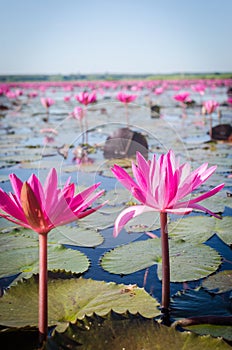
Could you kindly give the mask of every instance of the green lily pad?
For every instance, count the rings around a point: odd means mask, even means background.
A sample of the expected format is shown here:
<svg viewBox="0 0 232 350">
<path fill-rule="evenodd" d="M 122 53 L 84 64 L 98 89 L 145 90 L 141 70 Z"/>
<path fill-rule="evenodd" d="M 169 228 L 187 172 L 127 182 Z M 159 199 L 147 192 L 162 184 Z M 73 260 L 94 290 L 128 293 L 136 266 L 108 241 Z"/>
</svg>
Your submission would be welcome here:
<svg viewBox="0 0 232 350">
<path fill-rule="evenodd" d="M 220 295 L 211 295 L 202 288 L 200 288 L 193 290 L 187 290 L 182 292 L 178 292 L 175 296 L 172 297 L 171 304 L 171 315 L 176 319 L 186 318 L 211 315 L 214 316 L 231 316 L 231 312 L 232 302 L 229 298 L 225 298 Z"/>
<path fill-rule="evenodd" d="M 130 220 L 124 227 L 127 232 L 139 232 L 150 231 L 155 230 L 160 228 L 160 216 L 158 212 L 146 212 Z"/>
<path fill-rule="evenodd" d="M 170 242 L 170 273 L 172 282 L 182 282 L 192 280 L 196 280 L 207 276 L 217 270 L 221 263 L 221 257 L 215 250 L 206 245 L 200 244 L 193 244 L 190 242 Z M 161 244 L 160 239 L 155 238 L 146 240 L 145 241 L 135 242 L 118 247 L 104 254 L 101 261 L 101 266 L 110 273 L 126 275 L 146 268 L 158 263 L 158 277 L 162 280 L 161 261 L 162 263 L 161 252 Z"/>
<path fill-rule="evenodd" d="M 128 202 L 132 200 L 133 198 L 130 192 L 127 190 L 123 188 L 116 188 L 113 190 L 107 191 L 104 196 L 102 196 L 96 201 L 99 203 L 101 203 L 107 200 L 108 202 L 107 204 L 110 206 L 117 206 L 128 203 Z"/>
<path fill-rule="evenodd" d="M 202 244 L 193 244 L 190 242 L 170 242 L 170 274 L 172 282 L 181 282 L 193 280 L 197 280 L 205 277 L 211 274 L 217 270 L 221 264 L 221 258 L 217 251 L 210 247 L 206 245 Z M 162 279 L 162 266 L 160 263 L 158 266 L 158 275 L 159 279 Z"/>
<path fill-rule="evenodd" d="M 111 273 L 125 275 L 136 272 L 151 266 L 158 263 L 161 259 L 161 244 L 160 239 L 147 239 L 149 240 L 130 243 L 116 248 L 104 254 L 101 260 L 101 264 L 102 268 Z"/>
<path fill-rule="evenodd" d="M 21 232 L 28 231 L 30 230 L 21 230 L 15 229 L 17 230 L 13 230 L 9 233 L 0 233 L 0 252 L 1 254 L 5 252 L 6 251 L 23 248 L 32 247 L 37 247 L 38 249 L 38 238 L 37 236 L 38 234 L 32 231 L 33 233 L 30 238 L 26 236 Z M 0 256 L 1 265 L 3 265 L 5 261 L 3 261 Z"/>
<path fill-rule="evenodd" d="M 0 218 L 0 232 L 6 231 L 10 231 L 17 227 L 17 225 L 16 224 L 5 219 L 1 217 Z"/>
<path fill-rule="evenodd" d="M 48 242 L 51 243 L 76 246 L 85 247 L 94 247 L 99 245 L 103 243 L 104 239 L 102 235 L 94 229 L 90 229 L 77 226 L 73 227 L 69 226 L 61 226 L 54 229 L 49 232 L 48 237 Z M 21 229 L 17 232 L 22 235 L 31 238 L 35 237 L 38 241 L 38 234 L 32 230 L 26 229 Z"/>
<path fill-rule="evenodd" d="M 146 319 L 131 318 L 127 319 L 101 319 L 95 316 L 84 320 L 74 325 L 71 324 L 66 331 L 62 334 L 55 332 L 54 336 L 48 341 L 48 350 L 57 350 L 63 347 L 82 350 L 86 349 L 90 350 L 103 349 L 115 349 L 138 350 L 142 349 L 151 350 L 169 349 L 170 350 L 193 350 L 197 349 L 212 350 L 223 350 L 230 349 L 229 345 L 221 339 L 216 339 L 209 336 L 196 336 L 195 334 L 187 332 L 179 332 L 173 328 L 158 324 L 152 320 Z"/>
<path fill-rule="evenodd" d="M 108 214 L 106 213 L 101 213 L 97 211 L 86 217 L 85 217 L 79 221 L 79 223 L 80 227 L 84 227 L 93 228 L 97 230 L 103 230 L 114 226 L 114 222 L 119 213 L 119 210 L 117 210 L 113 213 Z"/>
<path fill-rule="evenodd" d="M 219 212 L 223 213 L 225 208 L 225 206 L 232 206 L 232 202 L 231 198 L 227 197 L 226 193 L 225 191 L 221 191 L 215 195 L 200 202 L 200 204 L 215 213 L 219 213 Z M 194 196 L 190 198 L 192 199 L 195 197 L 199 196 L 203 193 L 197 193 L 197 195 L 192 195 Z M 194 209 L 194 211 L 198 211 L 202 212 L 200 210 Z"/>
<path fill-rule="evenodd" d="M 232 246 L 232 236 L 231 232 L 232 222 L 232 216 L 224 216 L 222 220 L 219 220 L 215 222 L 215 231 L 216 233 L 220 238 L 223 242 L 231 246 Z"/>
<path fill-rule="evenodd" d="M 232 290 L 232 270 L 226 270 L 218 272 L 218 273 L 208 277 L 207 279 L 202 282 L 202 287 L 206 289 L 211 292 L 216 293 L 223 293 Z"/>
<path fill-rule="evenodd" d="M 220 337 L 226 340 L 231 341 L 232 341 L 232 337 L 231 326 L 211 325 L 205 324 L 201 324 L 203 325 L 196 325 L 185 327 L 183 328 L 185 329 L 200 335 L 210 335 L 214 337 Z"/>
<path fill-rule="evenodd" d="M 118 313 L 124 313 L 128 311 L 133 314 L 140 314 L 145 317 L 152 318 L 160 314 L 159 306 L 158 302 L 143 289 L 133 285 L 132 287 L 121 284 L 109 283 L 81 278 L 77 279 L 72 278 L 63 280 L 59 279 L 55 280 L 49 280 L 48 285 L 48 322 L 49 326 L 55 325 L 59 325 L 59 329 L 65 330 L 69 322 L 75 323 L 79 319 L 95 314 L 103 316 L 112 310 Z M 0 298 L 0 325 L 7 327 L 14 327 L 37 326 L 38 304 L 38 283 L 34 277 L 30 279 L 20 282 L 6 291 L 2 298 Z"/>
<path fill-rule="evenodd" d="M 190 241 L 194 243 L 201 243 L 205 242 L 210 238 L 216 233 L 226 244 L 232 244 L 231 230 L 232 220 L 232 216 L 224 216 L 221 220 L 214 217 L 209 217 L 205 216 L 190 216 L 186 218 L 182 218 L 176 221 L 171 222 L 168 229 L 170 237 L 175 240 Z"/>
<path fill-rule="evenodd" d="M 30 240 L 30 246 L 23 247 L 24 242 L 28 243 L 23 238 L 21 242 L 22 246 L 20 248 L 7 250 L 1 252 L 0 259 L 0 278 L 21 273 L 20 278 L 29 278 L 33 274 L 39 273 L 39 267 L 38 244 L 36 247 L 34 242 Z M 48 245 L 48 270 L 52 271 L 54 270 L 58 270 L 80 274 L 87 270 L 89 266 L 89 262 L 87 257 L 82 253 L 76 250 L 68 249 L 61 245 L 51 244 L 53 245 Z"/>
</svg>

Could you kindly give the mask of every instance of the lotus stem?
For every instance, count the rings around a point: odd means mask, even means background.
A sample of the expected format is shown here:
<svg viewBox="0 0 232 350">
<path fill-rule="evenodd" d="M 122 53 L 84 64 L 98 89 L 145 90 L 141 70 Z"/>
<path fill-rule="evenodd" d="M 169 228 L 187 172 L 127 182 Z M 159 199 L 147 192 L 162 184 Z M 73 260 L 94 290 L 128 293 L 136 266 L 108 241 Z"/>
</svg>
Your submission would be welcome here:
<svg viewBox="0 0 232 350">
<path fill-rule="evenodd" d="M 87 113 L 87 109 L 85 109 L 85 143 L 88 144 L 88 126 Z"/>
<path fill-rule="evenodd" d="M 210 127 L 209 134 L 210 134 L 210 138 L 212 141 L 212 117 L 211 113 L 209 119 L 210 126 L 208 127 Z"/>
<path fill-rule="evenodd" d="M 47 266 L 47 233 L 43 233 L 45 234 L 39 234 L 39 323 L 39 343 L 42 344 L 46 341 L 47 337 L 48 321 L 48 288 L 47 283 L 48 279 Z"/>
<path fill-rule="evenodd" d="M 160 212 L 161 235 L 161 239 L 162 259 L 162 310 L 163 314 L 167 316 L 169 315 L 170 293 L 170 271 L 169 250 L 168 234 L 167 221 L 167 213 L 163 212 Z"/>
<path fill-rule="evenodd" d="M 125 108 L 126 120 L 127 126 L 129 129 L 129 116 L 128 105 L 129 104 L 125 103 Z"/>
</svg>

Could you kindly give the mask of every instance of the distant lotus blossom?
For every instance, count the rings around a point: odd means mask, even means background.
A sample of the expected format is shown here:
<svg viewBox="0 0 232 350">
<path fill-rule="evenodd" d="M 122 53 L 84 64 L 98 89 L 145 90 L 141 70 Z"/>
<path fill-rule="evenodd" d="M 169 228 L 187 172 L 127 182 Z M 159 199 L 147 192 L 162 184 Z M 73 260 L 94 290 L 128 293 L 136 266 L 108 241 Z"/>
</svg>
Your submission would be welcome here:
<svg viewBox="0 0 232 350">
<path fill-rule="evenodd" d="M 75 96 L 76 100 L 80 103 L 85 105 L 86 106 L 92 103 L 96 102 L 96 94 L 95 92 L 89 93 L 87 91 L 83 91 L 85 92 L 82 92 Z"/>
<path fill-rule="evenodd" d="M 183 103 L 183 104 L 190 100 L 189 95 L 191 94 L 188 92 L 185 92 L 181 93 L 176 95 L 175 94 L 173 98 L 177 101 Z"/>
<path fill-rule="evenodd" d="M 197 84 L 192 86 L 192 90 L 199 93 L 200 95 L 204 95 L 206 87 L 204 86 L 206 85 L 201 84 Z"/>
<path fill-rule="evenodd" d="M 159 87 L 154 90 L 155 95 L 160 95 L 164 92 L 164 88 L 163 87 Z"/>
<path fill-rule="evenodd" d="M 22 89 L 18 89 L 16 90 L 15 91 L 15 95 L 18 97 L 23 95 L 23 90 Z"/>
<path fill-rule="evenodd" d="M 69 102 L 71 98 L 71 96 L 64 96 L 64 98 L 63 98 L 65 102 Z"/>
<path fill-rule="evenodd" d="M 85 114 L 85 112 L 83 108 L 78 106 L 76 107 L 75 107 L 72 113 L 72 115 L 75 119 L 82 120 L 84 118 Z"/>
<path fill-rule="evenodd" d="M 205 101 L 203 104 L 203 106 L 207 114 L 211 114 L 216 110 L 219 105 L 219 103 L 214 100 L 207 100 L 209 101 Z"/>
<path fill-rule="evenodd" d="M 48 133 L 56 135 L 58 135 L 58 131 L 56 129 L 50 128 L 44 128 L 39 131 L 42 133 Z"/>
<path fill-rule="evenodd" d="M 137 95 L 129 95 L 122 92 L 120 92 L 117 94 L 117 98 L 120 102 L 124 103 L 125 107 L 125 112 L 127 124 L 129 127 L 129 117 L 128 108 L 128 104 L 134 101 L 137 97 Z"/>
<path fill-rule="evenodd" d="M 10 99 L 14 99 L 18 97 L 17 96 L 15 92 L 10 90 L 6 92 L 5 95 L 6 97 Z"/>
<path fill-rule="evenodd" d="M 127 104 L 133 102 L 137 97 L 137 95 L 132 95 L 126 94 L 122 92 L 119 92 L 117 95 L 117 99 L 121 102 Z"/>
<path fill-rule="evenodd" d="M 38 96 L 38 92 L 36 91 L 32 91 L 28 93 L 28 97 L 30 98 L 34 98 Z"/>
<path fill-rule="evenodd" d="M 229 97 L 227 100 L 228 103 L 232 105 L 232 97 Z"/>
<path fill-rule="evenodd" d="M 55 103 L 55 102 L 52 98 L 46 97 L 42 97 L 41 100 L 42 105 L 47 109 Z"/>
</svg>

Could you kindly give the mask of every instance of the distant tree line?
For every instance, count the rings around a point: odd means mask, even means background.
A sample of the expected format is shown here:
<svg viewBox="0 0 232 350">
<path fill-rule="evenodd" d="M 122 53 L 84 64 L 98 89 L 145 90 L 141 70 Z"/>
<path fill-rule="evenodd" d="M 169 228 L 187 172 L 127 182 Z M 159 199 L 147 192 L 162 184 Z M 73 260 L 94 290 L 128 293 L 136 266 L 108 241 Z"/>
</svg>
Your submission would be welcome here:
<svg viewBox="0 0 232 350">
<path fill-rule="evenodd" d="M 69 81 L 86 80 L 90 81 L 99 80 L 113 81 L 122 80 L 154 80 L 177 79 L 217 79 L 217 78 L 221 79 L 232 78 L 232 72 L 224 73 L 215 72 L 216 73 L 184 73 L 162 74 L 111 74 L 107 73 L 103 74 L 75 74 L 63 75 L 59 74 L 55 75 L 35 75 L 30 74 L 26 75 L 0 75 L 0 82 L 18 82 L 49 81 Z"/>
</svg>

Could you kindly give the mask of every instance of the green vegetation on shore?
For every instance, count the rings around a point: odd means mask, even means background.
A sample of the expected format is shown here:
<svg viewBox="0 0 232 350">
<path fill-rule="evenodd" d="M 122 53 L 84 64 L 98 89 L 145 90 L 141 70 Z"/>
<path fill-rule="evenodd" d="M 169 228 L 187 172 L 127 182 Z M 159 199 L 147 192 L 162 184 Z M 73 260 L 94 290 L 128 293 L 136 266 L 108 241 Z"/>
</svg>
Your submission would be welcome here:
<svg viewBox="0 0 232 350">
<path fill-rule="evenodd" d="M 162 74 L 107 74 L 109 73 L 101 74 L 77 74 L 63 75 L 59 74 L 55 75 L 49 75 L 45 74 L 41 75 L 34 75 L 30 74 L 26 75 L 0 75 L 0 82 L 8 82 L 45 81 L 65 81 L 88 80 L 88 81 L 99 80 L 113 81 L 122 80 L 168 80 L 191 79 L 227 79 L 232 78 L 232 72 L 220 73 L 214 72 L 216 73 L 184 73 Z"/>
</svg>

